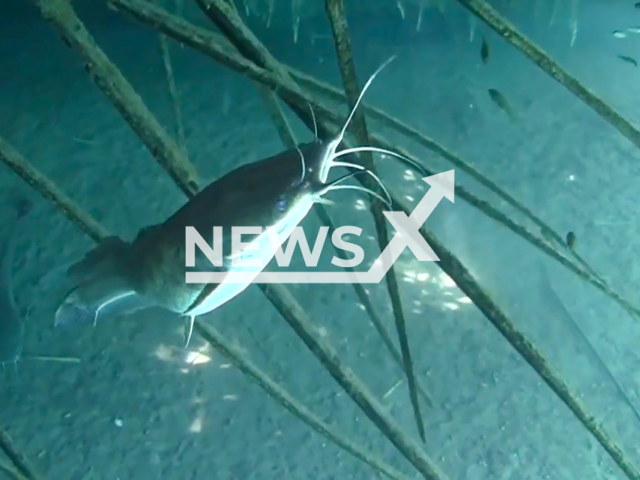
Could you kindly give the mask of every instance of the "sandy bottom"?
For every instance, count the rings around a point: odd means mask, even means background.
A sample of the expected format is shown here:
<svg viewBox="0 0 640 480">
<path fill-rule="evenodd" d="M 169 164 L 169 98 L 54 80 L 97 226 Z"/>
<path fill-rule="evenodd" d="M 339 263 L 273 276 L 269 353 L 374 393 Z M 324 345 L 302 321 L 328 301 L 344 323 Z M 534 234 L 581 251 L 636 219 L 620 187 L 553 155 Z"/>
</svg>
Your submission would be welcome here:
<svg viewBox="0 0 640 480">
<path fill-rule="evenodd" d="M 370 479 L 376 474 L 300 422 L 198 338 L 182 350 L 182 320 L 169 313 L 154 309 L 105 324 L 53 329 L 52 315 L 66 290 L 65 269 L 92 245 L 66 218 L 29 190 L 5 167 L 0 170 L 0 218 L 6 234 L 11 230 L 13 200 L 25 194 L 36 203 L 26 228 L 20 232 L 14 277 L 18 304 L 28 315 L 25 355 L 65 355 L 81 357 L 81 364 L 44 363 L 23 359 L 16 374 L 8 367 L 2 377 L 0 423 L 50 480 L 178 479 Z M 396 50 L 402 53 L 372 88 L 366 100 L 411 123 L 465 158 L 562 232 L 575 231 L 580 251 L 624 297 L 635 300 L 640 271 L 637 267 L 640 155 L 626 139 L 523 57 L 480 25 L 471 43 L 465 17 L 452 8 L 450 34 L 436 41 L 385 43 L 384 34 L 354 44 L 361 79 Z M 423 408 L 428 438 L 425 449 L 451 479 L 612 479 L 624 476 L 554 394 L 435 265 L 423 266 L 406 251 L 398 266 L 417 374 L 434 398 L 434 406 Z M 109 230 L 130 239 L 140 227 L 162 220 L 185 201 L 178 190 L 84 72 L 81 64 L 44 23 L 33 21 L 0 30 L 0 73 L 0 121 L 0 133 Z M 458 199 L 454 205 L 444 200 L 427 222 L 490 291 L 638 465 L 639 422 L 567 327 L 566 317 L 541 294 L 539 266 L 547 267 L 555 289 L 634 403 L 638 403 L 640 359 L 637 353 L 638 323 L 614 303 Z M 415 472 L 324 371 L 256 287 L 206 317 L 257 364 L 319 416 L 414 479 Z M 188 151 L 204 183 L 239 165 L 277 152 L 282 146 L 253 86 L 247 81 L 186 49 L 174 48 L 175 69 L 183 106 Z M 568 69 L 633 122 L 640 117 L 638 69 L 616 57 L 636 52 L 640 36 L 615 40 L 610 32 L 627 27 L 626 10 L 583 4 L 578 38 L 572 49 L 565 19 L 548 28 L 548 4 L 535 22 L 516 22 Z M 409 434 L 416 437 L 405 382 L 392 389 L 402 377 L 348 286 L 300 285 L 291 288 L 323 334 Z M 136 25 L 111 17 L 101 25 L 90 24 L 97 38 L 168 130 L 175 129 L 156 37 Z M 302 25 L 304 33 L 294 45 L 288 36 L 270 43 L 278 57 L 336 84 L 339 78 L 325 25 Z M 334 193 L 340 207 L 331 210 L 338 225 L 361 225 L 368 259 L 376 256 L 373 227 L 359 193 Z M 390 161 L 379 163 L 382 178 L 395 194 L 415 203 L 423 195 L 422 181 Z M 520 120 L 512 122 L 490 102 L 486 89 L 497 88 L 508 97 Z M 430 153 L 393 134 L 392 138 L 440 171 L 451 167 Z M 368 289 L 390 329 L 394 324 L 383 284 Z M 457 181 L 511 214 L 500 202 L 456 170 Z M 483 33 L 491 44 L 491 62 L 483 67 L 478 54 Z M 312 232 L 319 222 L 311 215 L 304 225 Z M 299 141 L 312 137 L 296 123 Z"/>
</svg>

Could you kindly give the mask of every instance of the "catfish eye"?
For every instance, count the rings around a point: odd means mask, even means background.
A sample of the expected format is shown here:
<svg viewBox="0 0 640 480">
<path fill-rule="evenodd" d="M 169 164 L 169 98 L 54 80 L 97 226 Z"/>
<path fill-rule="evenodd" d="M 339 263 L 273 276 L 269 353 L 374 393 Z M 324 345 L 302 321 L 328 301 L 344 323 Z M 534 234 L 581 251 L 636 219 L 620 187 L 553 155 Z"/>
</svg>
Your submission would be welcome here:
<svg viewBox="0 0 640 480">
<path fill-rule="evenodd" d="M 282 196 L 278 198 L 278 199 L 276 202 L 276 207 L 278 211 L 283 212 L 285 211 L 287 207 L 287 203 L 286 199 Z"/>
</svg>

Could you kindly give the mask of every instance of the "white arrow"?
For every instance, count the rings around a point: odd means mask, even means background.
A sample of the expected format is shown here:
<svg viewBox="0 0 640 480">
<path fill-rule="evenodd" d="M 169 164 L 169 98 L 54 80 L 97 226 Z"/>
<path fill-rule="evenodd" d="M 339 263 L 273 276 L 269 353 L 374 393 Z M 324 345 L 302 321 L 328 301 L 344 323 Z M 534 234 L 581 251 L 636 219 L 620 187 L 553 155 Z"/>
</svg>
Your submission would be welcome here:
<svg viewBox="0 0 640 480">
<path fill-rule="evenodd" d="M 408 218 L 404 212 L 383 212 L 398 232 L 395 235 L 367 273 L 367 283 L 375 281 L 375 283 L 380 282 L 407 246 L 408 246 L 420 261 L 439 261 L 438 257 L 419 232 L 422 226 L 444 197 L 454 203 L 454 170 L 422 178 L 431 187 Z"/>
</svg>

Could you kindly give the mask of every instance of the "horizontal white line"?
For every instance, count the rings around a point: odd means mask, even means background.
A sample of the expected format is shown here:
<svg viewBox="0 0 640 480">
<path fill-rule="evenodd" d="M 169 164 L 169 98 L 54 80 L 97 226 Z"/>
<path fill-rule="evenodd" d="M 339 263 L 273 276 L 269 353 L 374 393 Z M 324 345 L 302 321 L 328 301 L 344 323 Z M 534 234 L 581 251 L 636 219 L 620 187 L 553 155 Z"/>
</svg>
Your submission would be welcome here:
<svg viewBox="0 0 640 480">
<path fill-rule="evenodd" d="M 242 284 L 253 283 L 272 284 L 270 283 L 293 284 L 329 284 L 334 283 L 341 284 L 364 283 L 372 284 L 379 283 L 382 278 L 374 272 L 262 272 L 256 276 L 255 272 L 186 272 L 186 283 L 190 284 L 219 283 L 238 283 Z"/>
</svg>

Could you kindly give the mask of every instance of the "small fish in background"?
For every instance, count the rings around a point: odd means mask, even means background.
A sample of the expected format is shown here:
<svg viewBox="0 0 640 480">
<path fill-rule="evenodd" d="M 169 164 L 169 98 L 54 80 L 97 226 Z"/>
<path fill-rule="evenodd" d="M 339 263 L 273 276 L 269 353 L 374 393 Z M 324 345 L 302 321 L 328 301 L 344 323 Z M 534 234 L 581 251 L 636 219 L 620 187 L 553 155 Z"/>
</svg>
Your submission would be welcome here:
<svg viewBox="0 0 640 480">
<path fill-rule="evenodd" d="M 570 49 L 574 46 L 577 38 L 579 26 L 579 11 L 578 13 L 579 5 L 579 0 L 572 0 L 570 10 L 570 16 L 569 23 L 571 34 Z"/>
<path fill-rule="evenodd" d="M 488 43 L 485 37 L 483 35 L 482 39 L 482 43 L 480 53 L 481 58 L 482 62 L 486 65 L 489 61 L 490 55 L 490 48 Z"/>
<path fill-rule="evenodd" d="M 569 231 L 566 235 L 565 241 L 566 243 L 567 248 L 572 251 L 574 250 L 577 239 L 575 233 L 571 231 Z"/>
<path fill-rule="evenodd" d="M 488 92 L 491 99 L 499 108 L 505 112 L 512 121 L 516 121 L 517 119 L 510 104 L 505 95 L 496 89 L 490 88 Z"/>
<path fill-rule="evenodd" d="M 627 37 L 627 34 L 621 31 L 615 30 L 613 33 L 614 38 L 622 39 Z"/>
<path fill-rule="evenodd" d="M 636 2 L 638 3 L 634 3 L 636 4 L 634 5 L 636 9 L 640 9 L 640 2 Z"/>
<path fill-rule="evenodd" d="M 640 27 L 636 27 L 631 27 L 627 28 L 627 32 L 636 34 L 640 34 Z"/>
<path fill-rule="evenodd" d="M 635 67 L 639 66 L 638 65 L 637 61 L 633 58 L 628 56 L 620 55 L 618 55 L 618 59 L 619 58 L 625 62 L 630 64 L 634 66 Z"/>
</svg>

